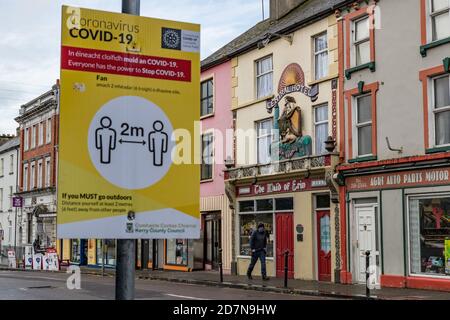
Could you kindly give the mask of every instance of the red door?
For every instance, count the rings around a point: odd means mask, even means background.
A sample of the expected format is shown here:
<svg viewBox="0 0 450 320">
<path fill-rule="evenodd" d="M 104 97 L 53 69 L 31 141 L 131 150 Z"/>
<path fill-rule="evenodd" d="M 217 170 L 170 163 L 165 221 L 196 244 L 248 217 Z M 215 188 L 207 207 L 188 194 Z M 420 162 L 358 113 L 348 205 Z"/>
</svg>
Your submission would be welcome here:
<svg viewBox="0 0 450 320">
<path fill-rule="evenodd" d="M 284 277 L 285 257 L 285 253 L 287 249 L 289 251 L 288 260 L 288 277 L 293 279 L 294 275 L 294 242 L 293 213 L 280 213 L 276 215 L 276 277 Z"/>
<path fill-rule="evenodd" d="M 330 211 L 317 211 L 317 233 L 318 265 L 318 281 L 331 281 L 331 245 L 330 222 Z"/>
</svg>

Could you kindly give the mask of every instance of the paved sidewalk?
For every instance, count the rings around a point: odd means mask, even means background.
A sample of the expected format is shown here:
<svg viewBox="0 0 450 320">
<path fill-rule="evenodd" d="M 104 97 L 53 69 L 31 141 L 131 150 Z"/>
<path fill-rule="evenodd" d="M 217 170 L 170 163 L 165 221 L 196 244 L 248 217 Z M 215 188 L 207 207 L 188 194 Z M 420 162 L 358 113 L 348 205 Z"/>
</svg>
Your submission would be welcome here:
<svg viewBox="0 0 450 320">
<path fill-rule="evenodd" d="M 324 282 L 289 279 L 287 289 L 283 288 L 284 284 L 283 279 L 277 278 L 271 278 L 267 281 L 263 281 L 260 277 L 253 276 L 254 280 L 249 280 L 244 276 L 223 275 L 223 283 L 220 282 L 219 273 L 216 271 L 199 271 L 189 272 L 141 270 L 136 270 L 136 277 L 140 279 L 159 280 L 174 282 L 187 283 L 199 285 L 215 286 L 272 292 L 286 293 L 339 298 L 360 299 L 365 299 L 365 285 L 347 285 Z M 427 290 L 391 288 L 383 288 L 379 290 L 371 290 L 371 299 L 382 300 L 450 300 L 450 292 L 443 292 Z M 102 274 L 101 268 L 91 268 L 83 266 L 81 268 L 82 273 L 98 275 Z M 105 276 L 115 276 L 114 269 L 105 269 Z M 8 270 L 8 267 L 0 266 L 0 270 Z M 67 267 L 62 267 L 61 272 L 65 272 Z M 25 270 L 32 272 L 46 272 L 44 271 L 39 271 Z"/>
</svg>

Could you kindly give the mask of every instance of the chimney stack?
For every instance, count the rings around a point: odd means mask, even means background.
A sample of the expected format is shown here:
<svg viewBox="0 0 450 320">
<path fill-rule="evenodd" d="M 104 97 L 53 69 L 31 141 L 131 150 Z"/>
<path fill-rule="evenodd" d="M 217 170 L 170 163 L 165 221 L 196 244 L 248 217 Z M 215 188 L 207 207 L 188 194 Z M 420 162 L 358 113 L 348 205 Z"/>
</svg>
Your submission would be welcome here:
<svg viewBox="0 0 450 320">
<path fill-rule="evenodd" d="M 284 16 L 288 13 L 293 9 L 305 2 L 306 0 L 270 0 L 270 19 L 273 20 L 277 20 Z"/>
<path fill-rule="evenodd" d="M 13 138 L 14 138 L 14 135 L 7 134 L 4 134 L 0 135 L 0 146 L 7 142 Z"/>
</svg>

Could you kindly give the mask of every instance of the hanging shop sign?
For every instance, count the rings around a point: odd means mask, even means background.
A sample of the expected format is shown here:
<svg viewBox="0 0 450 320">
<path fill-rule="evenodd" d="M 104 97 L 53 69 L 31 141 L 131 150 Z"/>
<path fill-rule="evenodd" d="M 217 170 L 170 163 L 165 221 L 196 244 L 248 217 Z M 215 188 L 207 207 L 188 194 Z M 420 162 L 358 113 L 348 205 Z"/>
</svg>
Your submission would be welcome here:
<svg viewBox="0 0 450 320">
<path fill-rule="evenodd" d="M 392 188 L 434 185 L 446 184 L 450 184 L 450 168 L 440 168 L 438 169 L 416 170 L 391 173 L 375 174 L 363 176 L 348 177 L 345 182 L 348 191 L 361 190 L 374 190 Z"/>
<path fill-rule="evenodd" d="M 200 225 L 199 218 L 199 191 L 200 169 L 193 159 L 180 162 L 173 159 L 181 153 L 175 139 L 181 131 L 195 141 L 195 122 L 199 121 L 200 41 L 200 25 L 63 6 L 62 22 L 60 124 L 57 238 L 111 239 L 168 238 L 198 238 Z"/>
<path fill-rule="evenodd" d="M 312 102 L 317 101 L 319 93 L 319 88 L 318 84 L 309 87 L 305 85 L 305 78 L 304 73 L 301 67 L 296 63 L 292 63 L 287 66 L 284 70 L 280 78 L 278 89 L 278 93 L 276 97 L 268 102 L 266 107 L 268 112 L 271 113 L 273 108 L 278 106 L 279 103 L 286 95 L 298 92 L 303 94 L 310 98 Z"/>
</svg>

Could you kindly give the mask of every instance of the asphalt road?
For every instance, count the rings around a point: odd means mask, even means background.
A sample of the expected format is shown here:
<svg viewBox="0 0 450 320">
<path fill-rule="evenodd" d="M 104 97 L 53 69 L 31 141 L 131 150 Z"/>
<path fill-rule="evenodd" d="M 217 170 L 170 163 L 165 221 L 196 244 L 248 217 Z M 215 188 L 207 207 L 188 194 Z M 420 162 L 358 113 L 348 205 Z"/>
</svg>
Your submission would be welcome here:
<svg viewBox="0 0 450 320">
<path fill-rule="evenodd" d="M 81 289 L 68 290 L 66 282 L 69 274 L 58 273 L 0 271 L 0 300 L 107 300 L 114 299 L 115 278 L 107 276 L 105 277 L 81 274 Z M 161 281 L 136 279 L 136 300 L 251 300 L 321 300 L 327 298 L 273 293 L 238 289 L 194 285 Z"/>
</svg>

